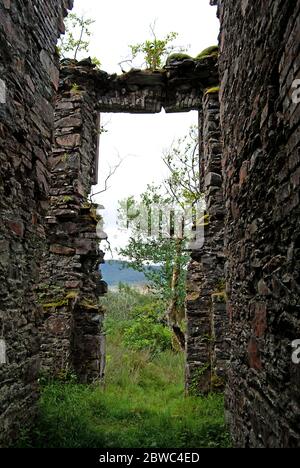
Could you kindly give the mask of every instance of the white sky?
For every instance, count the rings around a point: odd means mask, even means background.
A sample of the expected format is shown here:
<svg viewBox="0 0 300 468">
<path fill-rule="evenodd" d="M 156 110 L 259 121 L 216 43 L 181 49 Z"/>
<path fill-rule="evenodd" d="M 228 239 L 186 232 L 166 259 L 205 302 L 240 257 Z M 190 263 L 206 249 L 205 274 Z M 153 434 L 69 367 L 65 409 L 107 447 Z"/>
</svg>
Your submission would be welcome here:
<svg viewBox="0 0 300 468">
<path fill-rule="evenodd" d="M 205 48 L 218 43 L 219 22 L 216 17 L 216 7 L 211 7 L 208 0 L 150 0 L 146 2 L 139 0 L 106 0 L 76 0 L 73 12 L 84 15 L 95 20 L 95 24 L 91 27 L 92 33 L 90 51 L 90 55 L 98 57 L 101 61 L 101 68 L 107 72 L 120 74 L 119 62 L 130 55 L 128 45 L 137 43 L 151 37 L 149 26 L 156 20 L 156 37 L 163 37 L 171 31 L 179 32 L 179 36 L 175 43 L 180 46 L 189 46 L 187 52 L 194 57 Z M 197 113 L 167 114 L 163 113 L 154 115 L 103 114 L 101 119 L 109 133 L 102 134 L 100 145 L 99 186 L 94 188 L 94 192 L 102 189 L 109 165 L 114 165 L 118 159 L 118 155 L 125 159 L 110 183 L 110 189 L 95 200 L 105 206 L 104 216 L 105 230 L 108 234 L 113 248 L 124 244 L 124 233 L 117 232 L 116 223 L 118 200 L 143 191 L 148 183 L 161 181 L 165 171 L 161 158 L 163 150 L 171 146 L 173 140 L 185 135 L 190 125 L 197 123 Z"/>
</svg>

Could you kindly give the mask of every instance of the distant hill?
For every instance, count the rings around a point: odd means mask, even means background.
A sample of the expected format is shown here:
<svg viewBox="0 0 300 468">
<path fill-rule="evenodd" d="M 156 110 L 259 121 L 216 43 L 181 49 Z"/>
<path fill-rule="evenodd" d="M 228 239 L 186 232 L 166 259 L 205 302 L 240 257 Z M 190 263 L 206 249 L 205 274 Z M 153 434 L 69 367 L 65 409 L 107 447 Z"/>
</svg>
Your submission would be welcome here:
<svg viewBox="0 0 300 468">
<path fill-rule="evenodd" d="M 123 267 L 123 262 L 118 260 L 109 260 L 104 264 L 100 266 L 103 277 L 103 280 L 110 286 L 117 286 L 120 282 L 131 285 L 143 285 L 148 283 L 148 281 L 144 274 L 136 271 L 131 268 Z M 150 267 L 153 268 L 160 268 L 158 267 Z"/>
</svg>

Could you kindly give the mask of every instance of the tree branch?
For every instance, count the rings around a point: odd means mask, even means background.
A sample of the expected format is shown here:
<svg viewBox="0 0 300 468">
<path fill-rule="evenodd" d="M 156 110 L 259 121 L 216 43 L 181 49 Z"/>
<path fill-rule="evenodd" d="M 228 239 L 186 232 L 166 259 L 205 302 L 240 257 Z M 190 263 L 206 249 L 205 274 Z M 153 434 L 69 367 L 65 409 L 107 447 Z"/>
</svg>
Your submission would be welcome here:
<svg viewBox="0 0 300 468">
<path fill-rule="evenodd" d="M 110 167 L 109 172 L 104 182 L 104 188 L 101 190 L 95 193 L 91 194 L 91 201 L 94 196 L 104 193 L 111 187 L 108 187 L 108 183 L 110 179 L 114 176 L 116 172 L 123 162 L 123 159 L 120 158 L 119 162 L 113 167 Z"/>
</svg>

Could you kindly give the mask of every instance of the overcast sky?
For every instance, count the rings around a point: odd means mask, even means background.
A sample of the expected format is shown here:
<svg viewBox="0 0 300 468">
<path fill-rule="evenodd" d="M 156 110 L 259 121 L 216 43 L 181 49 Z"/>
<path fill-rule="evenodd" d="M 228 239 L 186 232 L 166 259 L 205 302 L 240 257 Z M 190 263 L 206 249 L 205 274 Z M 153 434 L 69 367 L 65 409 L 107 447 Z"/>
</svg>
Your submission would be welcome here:
<svg viewBox="0 0 300 468">
<path fill-rule="evenodd" d="M 168 32 L 175 31 L 179 34 L 176 44 L 180 46 L 188 46 L 188 54 L 195 56 L 208 46 L 217 44 L 219 25 L 216 15 L 216 7 L 211 7 L 208 0 L 152 0 L 145 2 L 138 0 L 106 0 L 75 0 L 74 12 L 94 19 L 95 23 L 91 28 L 92 32 L 90 54 L 99 58 L 102 64 L 101 68 L 110 73 L 121 72 L 118 63 L 131 55 L 128 45 L 137 43 L 151 37 L 149 25 L 156 21 L 156 32 L 158 37 L 164 37 Z M 156 115 L 104 114 L 100 118 L 105 125 L 107 132 L 101 136 L 100 148 L 99 185 L 94 191 L 101 190 L 110 165 L 114 165 L 120 156 L 124 161 L 111 181 L 109 190 L 96 200 L 104 206 L 105 230 L 109 235 L 112 246 L 116 247 L 124 243 L 123 235 L 116 230 L 116 211 L 119 199 L 142 192 L 148 183 L 161 181 L 165 171 L 161 159 L 162 151 L 169 147 L 175 139 L 186 134 L 190 124 L 197 124 L 197 112 L 167 115 L 163 113 Z"/>
</svg>

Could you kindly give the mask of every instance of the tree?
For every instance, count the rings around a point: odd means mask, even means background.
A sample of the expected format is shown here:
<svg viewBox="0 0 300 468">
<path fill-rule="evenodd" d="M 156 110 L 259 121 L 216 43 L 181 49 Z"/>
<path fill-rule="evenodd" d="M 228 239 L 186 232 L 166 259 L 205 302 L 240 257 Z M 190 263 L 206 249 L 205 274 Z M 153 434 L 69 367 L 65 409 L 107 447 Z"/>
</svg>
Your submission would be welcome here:
<svg viewBox="0 0 300 468">
<path fill-rule="evenodd" d="M 83 16 L 79 16 L 74 13 L 70 13 L 67 18 L 65 24 L 66 28 L 65 35 L 61 39 L 58 46 L 58 52 L 62 58 L 71 58 L 77 60 L 79 54 L 88 53 L 90 45 L 90 40 L 91 34 L 90 27 L 96 22 L 90 18 L 86 18 Z M 92 61 L 98 68 L 102 65 L 98 58 L 93 57 Z"/>
<path fill-rule="evenodd" d="M 195 207 L 204 199 L 199 184 L 199 149 L 198 138 L 195 128 L 191 128 L 187 136 L 177 141 L 162 158 L 169 169 L 169 175 L 160 186 L 148 185 L 145 191 L 138 200 L 133 197 L 121 202 L 119 212 L 121 220 L 126 220 L 126 227 L 131 227 L 131 235 L 126 247 L 120 250 L 120 254 L 128 259 L 130 266 L 139 271 L 143 271 L 146 276 L 151 282 L 156 293 L 164 300 L 166 307 L 165 317 L 170 327 L 173 331 L 181 347 L 184 348 L 185 342 L 183 328 L 183 323 L 185 315 L 185 298 L 186 268 L 189 258 L 188 252 L 189 240 L 186 227 L 187 221 L 185 207 L 189 203 L 191 213 L 197 213 Z M 148 269 L 151 264 L 159 264 L 161 269 Z M 192 223 L 199 222 L 193 216 Z"/>
<path fill-rule="evenodd" d="M 172 52 L 175 50 L 178 50 L 178 52 L 183 52 L 185 49 L 181 47 L 176 47 L 172 42 L 178 37 L 178 33 L 174 32 L 168 33 L 164 38 L 158 39 L 156 35 L 155 28 L 155 21 L 154 24 L 150 25 L 150 29 L 152 37 L 141 43 L 129 46 L 132 56 L 130 60 L 125 60 L 124 62 L 120 62 L 120 64 L 126 62 L 133 62 L 137 57 L 141 56 L 141 60 L 143 60 L 146 65 L 147 69 L 156 70 L 162 68 L 164 59 Z"/>
<path fill-rule="evenodd" d="M 126 212 L 129 213 L 131 234 L 127 246 L 119 251 L 120 254 L 128 259 L 128 265 L 138 271 L 142 271 L 150 282 L 150 286 L 152 290 L 165 305 L 165 319 L 169 326 L 173 331 L 181 347 L 184 348 L 184 335 L 182 328 L 184 317 L 185 285 L 186 267 L 189 257 L 183 250 L 184 240 L 173 237 L 166 237 L 165 221 L 162 214 L 166 212 L 166 207 L 171 201 L 169 197 L 163 197 L 163 187 L 154 187 L 148 186 L 147 190 L 141 196 L 141 200 L 137 201 L 132 198 L 129 200 L 130 206 L 125 207 L 126 201 L 123 202 L 123 206 L 120 210 L 126 218 Z M 140 217 L 140 206 L 143 211 L 148 210 L 148 215 L 146 220 L 142 221 L 144 225 L 149 223 L 149 228 L 152 223 L 154 215 L 151 211 L 153 208 L 153 201 L 156 207 L 161 206 L 161 212 L 157 214 L 160 218 L 160 235 L 156 237 L 152 236 L 152 233 L 142 230 L 139 222 L 132 224 L 132 221 L 137 221 Z M 154 264 L 158 265 L 159 268 L 150 268 Z M 155 196 L 151 203 L 150 196 Z"/>
<path fill-rule="evenodd" d="M 118 157 L 118 162 L 115 163 L 115 165 L 109 165 L 109 169 L 108 173 L 105 178 L 103 187 L 101 189 L 94 193 L 92 192 L 90 196 L 91 201 L 92 201 L 94 197 L 103 193 L 110 189 L 109 182 L 111 180 L 118 170 L 123 162 L 124 159 L 120 157 L 120 154 Z M 106 130 L 101 127 L 100 131 L 101 133 L 106 132 Z"/>
<path fill-rule="evenodd" d="M 203 195 L 200 184 L 200 169 L 199 146 L 199 141 L 198 126 L 191 126 L 188 132 L 184 137 L 177 140 L 163 155 L 163 161 L 167 167 L 170 174 L 164 182 L 165 187 L 170 196 L 174 198 L 179 205 L 190 204 L 194 206 L 201 200 L 203 199 Z"/>
</svg>

